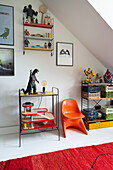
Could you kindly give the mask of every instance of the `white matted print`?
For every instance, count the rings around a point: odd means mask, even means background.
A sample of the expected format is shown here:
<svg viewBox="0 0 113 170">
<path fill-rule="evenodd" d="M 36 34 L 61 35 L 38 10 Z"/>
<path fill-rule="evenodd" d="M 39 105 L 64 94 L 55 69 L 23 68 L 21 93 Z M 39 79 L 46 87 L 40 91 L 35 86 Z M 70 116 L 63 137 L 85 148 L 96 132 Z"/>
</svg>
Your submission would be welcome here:
<svg viewBox="0 0 113 170">
<path fill-rule="evenodd" d="M 57 42 L 56 45 L 56 65 L 59 66 L 73 66 L 73 43 L 59 42 Z"/>
</svg>

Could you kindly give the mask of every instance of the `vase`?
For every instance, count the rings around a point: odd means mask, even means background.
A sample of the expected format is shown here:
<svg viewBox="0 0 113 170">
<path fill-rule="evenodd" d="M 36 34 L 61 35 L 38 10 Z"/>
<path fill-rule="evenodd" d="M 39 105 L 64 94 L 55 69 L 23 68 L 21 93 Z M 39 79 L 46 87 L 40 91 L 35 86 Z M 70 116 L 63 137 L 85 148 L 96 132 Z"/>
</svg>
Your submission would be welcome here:
<svg viewBox="0 0 113 170">
<path fill-rule="evenodd" d="M 107 83 L 112 83 L 112 74 L 109 70 L 108 68 L 106 72 L 104 75 L 104 82 Z"/>
</svg>

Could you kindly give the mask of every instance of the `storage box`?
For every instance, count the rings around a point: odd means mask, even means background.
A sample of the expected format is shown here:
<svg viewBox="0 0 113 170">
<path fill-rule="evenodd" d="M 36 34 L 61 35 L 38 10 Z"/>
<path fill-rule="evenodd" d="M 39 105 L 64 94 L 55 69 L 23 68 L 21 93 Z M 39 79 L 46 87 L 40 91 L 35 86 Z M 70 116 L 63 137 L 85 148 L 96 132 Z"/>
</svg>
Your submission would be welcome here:
<svg viewBox="0 0 113 170">
<path fill-rule="evenodd" d="M 87 92 L 94 93 L 102 91 L 101 90 L 100 86 L 93 85 L 95 86 L 83 86 L 82 91 Z"/>
<path fill-rule="evenodd" d="M 103 118 L 105 118 L 107 120 L 113 119 L 113 106 L 103 106 L 101 107 L 101 111 L 103 114 Z"/>
<path fill-rule="evenodd" d="M 113 92 L 107 92 L 101 91 L 101 97 L 108 98 L 112 98 L 113 96 Z"/>
<path fill-rule="evenodd" d="M 105 118 L 107 120 L 112 120 L 113 118 L 113 114 L 109 114 L 103 113 L 103 118 Z"/>
<path fill-rule="evenodd" d="M 109 114 L 113 114 L 113 106 L 101 106 L 101 109 L 99 109 L 103 112 L 101 113 Z"/>
<path fill-rule="evenodd" d="M 82 95 L 82 97 L 90 99 L 100 98 L 101 95 L 100 94 L 102 93 L 98 92 L 94 93 L 83 92 Z"/>
<path fill-rule="evenodd" d="M 107 86 L 101 86 L 101 91 L 106 92 L 113 92 L 113 86 L 109 86 L 111 85 Z"/>
<path fill-rule="evenodd" d="M 84 120 L 84 123 L 85 125 L 88 130 L 95 129 L 104 128 L 109 127 L 113 127 L 113 120 L 109 121 L 109 120 L 105 122 L 101 122 L 89 123 L 89 122 Z"/>
</svg>

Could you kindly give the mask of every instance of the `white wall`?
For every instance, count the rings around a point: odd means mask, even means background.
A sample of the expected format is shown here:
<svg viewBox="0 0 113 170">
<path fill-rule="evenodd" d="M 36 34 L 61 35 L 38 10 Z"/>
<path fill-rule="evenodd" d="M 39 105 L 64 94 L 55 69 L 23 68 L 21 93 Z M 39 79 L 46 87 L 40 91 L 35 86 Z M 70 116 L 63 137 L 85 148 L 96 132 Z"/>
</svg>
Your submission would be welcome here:
<svg viewBox="0 0 113 170">
<path fill-rule="evenodd" d="M 95 73 L 99 72 L 101 74 L 105 73 L 106 69 L 79 41 L 79 40 L 70 33 L 52 14 L 50 16 L 54 17 L 55 27 L 54 33 L 55 35 L 54 44 L 55 42 L 54 56 L 51 57 L 50 52 L 38 51 L 26 51 L 26 55 L 23 55 L 23 31 L 22 20 L 23 14 L 22 10 L 25 5 L 32 4 L 34 10 L 39 11 L 39 7 L 41 3 L 39 0 L 27 0 L 29 1 L 21 0 L 17 1 L 13 0 L 0 0 L 0 4 L 4 4 L 14 6 L 14 17 L 15 43 L 14 47 L 15 53 L 15 77 L 0 77 L 0 115 L 0 127 L 18 125 L 19 119 L 18 120 L 19 115 L 18 102 L 18 88 L 26 87 L 30 69 L 38 68 L 39 70 L 38 78 L 40 82 L 38 89 L 40 92 L 41 88 L 41 81 L 46 79 L 47 83 L 47 89 L 50 90 L 52 86 L 58 87 L 60 91 L 60 102 L 66 98 L 72 98 L 76 99 L 80 107 L 81 89 L 81 85 L 80 83 L 82 78 L 84 78 L 84 74 L 83 71 L 89 67 L 94 70 Z M 66 42 L 70 42 L 74 44 L 74 67 L 66 67 L 56 66 L 56 41 Z M 46 101 L 48 99 L 44 99 L 43 103 L 47 104 Z M 38 100 L 34 98 L 35 102 Z"/>
<path fill-rule="evenodd" d="M 109 26 L 113 29 L 113 1 L 111 0 L 103 0 L 105 1 L 101 0 L 97 1 L 99 0 L 88 0 L 90 3 L 102 17 L 106 22 L 106 24 L 107 22 Z"/>
</svg>

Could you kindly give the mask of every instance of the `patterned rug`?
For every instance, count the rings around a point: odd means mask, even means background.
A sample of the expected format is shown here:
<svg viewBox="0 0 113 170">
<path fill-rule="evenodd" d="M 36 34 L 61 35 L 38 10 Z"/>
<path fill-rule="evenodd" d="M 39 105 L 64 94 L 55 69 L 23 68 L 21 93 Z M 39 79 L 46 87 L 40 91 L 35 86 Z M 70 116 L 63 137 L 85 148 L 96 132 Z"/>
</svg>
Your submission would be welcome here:
<svg viewBox="0 0 113 170">
<path fill-rule="evenodd" d="M 82 147 L 71 149 L 62 150 L 48 153 L 30 156 L 21 158 L 4 161 L 0 162 L 0 170 L 113 170 L 113 143 L 105 143 L 107 144 L 95 145 L 84 147 Z"/>
</svg>

